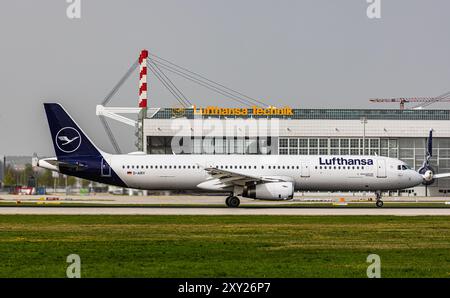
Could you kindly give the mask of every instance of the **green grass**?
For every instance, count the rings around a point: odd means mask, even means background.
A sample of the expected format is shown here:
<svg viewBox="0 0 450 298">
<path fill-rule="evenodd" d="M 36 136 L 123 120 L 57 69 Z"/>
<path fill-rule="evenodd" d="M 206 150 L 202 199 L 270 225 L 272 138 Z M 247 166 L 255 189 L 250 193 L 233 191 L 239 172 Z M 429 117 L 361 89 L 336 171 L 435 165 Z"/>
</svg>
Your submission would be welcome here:
<svg viewBox="0 0 450 298">
<path fill-rule="evenodd" d="M 450 221 L 448 217 L 326 216 L 320 217 L 278 216 L 60 216 L 0 215 L 0 277 L 65 277 L 67 256 L 74 253 L 81 256 L 81 277 L 365 277 L 367 266 L 366 259 L 369 254 L 375 253 L 381 257 L 381 277 L 450 277 Z"/>
</svg>

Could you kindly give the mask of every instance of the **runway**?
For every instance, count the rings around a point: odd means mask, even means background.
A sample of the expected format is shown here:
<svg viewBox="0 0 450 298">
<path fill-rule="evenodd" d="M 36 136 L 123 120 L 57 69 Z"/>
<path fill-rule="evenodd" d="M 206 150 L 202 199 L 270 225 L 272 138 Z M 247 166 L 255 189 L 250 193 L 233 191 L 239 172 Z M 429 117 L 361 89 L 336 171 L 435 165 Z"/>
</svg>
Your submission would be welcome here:
<svg viewBox="0 0 450 298">
<path fill-rule="evenodd" d="M 450 216 L 450 208 L 244 208 L 217 208 L 213 207 L 209 208 L 187 207 L 120 207 L 0 207 L 0 215 L 22 214 L 35 215 L 208 215 L 212 216 L 217 215 L 278 215 L 307 216 L 378 216 L 382 215 L 389 216 Z"/>
</svg>

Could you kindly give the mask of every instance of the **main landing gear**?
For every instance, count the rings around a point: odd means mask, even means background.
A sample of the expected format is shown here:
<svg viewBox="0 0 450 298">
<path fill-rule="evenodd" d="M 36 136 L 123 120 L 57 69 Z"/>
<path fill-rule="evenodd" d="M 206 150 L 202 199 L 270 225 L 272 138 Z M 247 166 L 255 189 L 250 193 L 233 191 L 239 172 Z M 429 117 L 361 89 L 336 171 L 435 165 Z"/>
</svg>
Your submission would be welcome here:
<svg viewBox="0 0 450 298">
<path fill-rule="evenodd" d="M 227 206 L 231 208 L 235 208 L 239 207 L 240 203 L 240 199 L 236 196 L 230 195 L 232 196 L 227 197 L 225 202 Z"/>
<path fill-rule="evenodd" d="M 381 208 L 382 206 L 383 208 L 383 204 L 384 204 L 382 200 L 382 196 L 381 191 L 377 191 L 375 192 L 376 196 L 376 206 Z"/>
</svg>

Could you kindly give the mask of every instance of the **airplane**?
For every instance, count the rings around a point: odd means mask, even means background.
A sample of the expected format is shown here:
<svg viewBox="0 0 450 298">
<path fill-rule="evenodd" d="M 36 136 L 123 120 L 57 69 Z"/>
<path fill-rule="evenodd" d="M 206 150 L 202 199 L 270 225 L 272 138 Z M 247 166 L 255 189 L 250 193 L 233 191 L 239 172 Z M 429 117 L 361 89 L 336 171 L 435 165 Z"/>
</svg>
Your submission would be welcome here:
<svg viewBox="0 0 450 298">
<path fill-rule="evenodd" d="M 404 162 L 398 159 L 380 156 L 364 155 L 213 155 L 200 154 L 168 155 L 147 154 L 140 152 L 125 154 L 109 154 L 99 149 L 82 130 L 59 103 L 45 103 L 44 106 L 53 142 L 56 157 L 34 160 L 33 165 L 68 175 L 115 186 L 146 190 L 188 190 L 222 192 L 227 195 L 225 202 L 228 207 L 237 208 L 240 204 L 239 196 L 259 200 L 292 200 L 295 191 L 361 191 L 376 192 L 376 207 L 383 207 L 382 192 L 410 188 L 422 184 L 429 185 L 439 178 L 450 177 L 450 173 L 436 174 L 430 164 L 432 153 L 432 129 L 429 134 L 425 161 L 418 171 L 413 170 Z"/>
</svg>

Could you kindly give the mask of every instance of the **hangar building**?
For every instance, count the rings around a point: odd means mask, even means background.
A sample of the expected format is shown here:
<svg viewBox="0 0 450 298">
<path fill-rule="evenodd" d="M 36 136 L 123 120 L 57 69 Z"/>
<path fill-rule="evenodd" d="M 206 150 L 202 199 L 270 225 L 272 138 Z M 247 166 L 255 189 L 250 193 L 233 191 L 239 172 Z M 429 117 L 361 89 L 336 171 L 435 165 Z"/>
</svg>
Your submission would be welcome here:
<svg viewBox="0 0 450 298">
<path fill-rule="evenodd" d="M 250 108 L 246 113 L 235 111 L 220 111 L 224 108 L 210 107 L 200 112 L 197 107 L 183 109 L 177 108 L 166 108 L 148 109 L 147 116 L 143 118 L 139 133 L 141 146 L 147 154 L 244 154 L 337 155 L 362 154 L 388 156 L 401 159 L 415 169 L 419 168 L 424 161 L 426 142 L 429 130 L 433 128 L 433 152 L 432 165 L 437 173 L 450 172 L 450 110 L 347 109 L 292 109 L 286 114 L 263 115 Z M 434 196 L 450 194 L 450 179 L 440 179 L 427 188 L 428 195 Z M 182 136 L 181 144 L 186 145 L 182 152 L 174 152 L 172 144 L 180 141 L 174 138 Z M 412 195 L 425 195 L 425 186 L 405 191 Z"/>
</svg>

